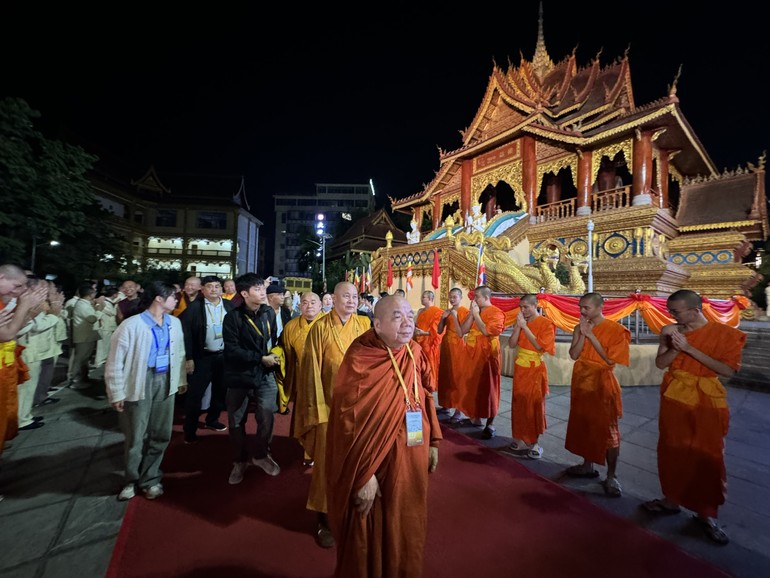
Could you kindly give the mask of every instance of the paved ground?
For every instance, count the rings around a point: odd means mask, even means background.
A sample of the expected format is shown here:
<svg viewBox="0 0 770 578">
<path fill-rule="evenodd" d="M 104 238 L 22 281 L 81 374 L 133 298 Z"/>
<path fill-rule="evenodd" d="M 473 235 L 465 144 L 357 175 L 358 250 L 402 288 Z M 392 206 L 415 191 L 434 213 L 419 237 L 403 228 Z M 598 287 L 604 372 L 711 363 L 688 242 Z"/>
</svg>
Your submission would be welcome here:
<svg viewBox="0 0 770 578">
<path fill-rule="evenodd" d="M 121 485 L 122 439 L 115 414 L 101 395 L 103 391 L 98 385 L 85 391 L 62 390 L 60 403 L 42 408 L 36 412 L 45 416 L 46 427 L 21 433 L 11 443 L 0 460 L 0 492 L 6 496 L 0 504 L 0 575 L 9 578 L 43 578 L 96 577 L 105 575 L 126 506 L 114 498 Z M 659 495 L 656 461 L 658 387 L 652 386 L 624 387 L 625 415 L 621 422 L 622 444 L 618 473 L 624 488 L 623 498 L 606 498 L 597 480 L 577 480 L 563 477 L 564 467 L 581 461 L 563 448 L 569 404 L 569 388 L 553 387 L 547 402 L 548 430 L 540 442 L 546 453 L 541 461 L 522 460 L 522 464 L 539 474 L 568 487 L 618 515 L 629 518 L 698 557 L 710 561 L 737 578 L 770 577 L 770 462 L 769 393 L 729 388 L 732 421 L 727 443 L 728 499 L 719 516 L 732 541 L 722 548 L 708 541 L 685 513 L 654 519 L 639 510 L 639 503 Z M 504 377 L 501 410 L 496 422 L 498 435 L 483 444 L 502 451 L 510 442 L 511 379 Z M 622 569 L 605 569 L 597 562 L 597 576 L 623 576 Z M 464 426 L 457 429 L 478 439 L 481 428 Z M 448 568 L 446 578 L 454 578 Z"/>
</svg>

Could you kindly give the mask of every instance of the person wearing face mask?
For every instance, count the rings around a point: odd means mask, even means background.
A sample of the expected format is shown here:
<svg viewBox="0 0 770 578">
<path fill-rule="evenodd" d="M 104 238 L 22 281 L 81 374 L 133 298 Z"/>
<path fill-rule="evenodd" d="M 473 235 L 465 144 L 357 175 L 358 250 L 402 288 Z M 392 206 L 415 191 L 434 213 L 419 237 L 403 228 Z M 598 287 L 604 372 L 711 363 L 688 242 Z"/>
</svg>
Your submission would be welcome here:
<svg viewBox="0 0 770 578">
<path fill-rule="evenodd" d="M 321 298 L 321 302 L 322 306 L 321 308 L 322 312 L 327 313 L 332 310 L 333 304 L 333 297 L 331 293 L 324 293 Z"/>
</svg>

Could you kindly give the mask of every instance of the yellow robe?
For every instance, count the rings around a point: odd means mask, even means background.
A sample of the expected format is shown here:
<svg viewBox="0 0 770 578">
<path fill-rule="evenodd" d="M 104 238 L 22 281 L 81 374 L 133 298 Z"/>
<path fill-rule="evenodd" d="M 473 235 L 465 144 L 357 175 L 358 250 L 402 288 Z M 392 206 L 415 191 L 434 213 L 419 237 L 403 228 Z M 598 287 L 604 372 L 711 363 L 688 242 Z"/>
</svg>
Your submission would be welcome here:
<svg viewBox="0 0 770 578">
<path fill-rule="evenodd" d="M 343 326 L 337 313 L 334 310 L 318 318 L 309 330 L 300 364 L 299 379 L 295 381 L 296 391 L 294 435 L 301 443 L 309 457 L 315 461 L 312 475 L 307 504 L 307 509 L 327 513 L 327 504 L 325 471 L 326 435 L 335 377 L 342 362 L 345 353 L 352 342 L 371 327 L 371 322 L 367 316 L 352 314 Z"/>
<path fill-rule="evenodd" d="M 283 347 L 285 359 L 285 374 L 283 380 L 285 394 L 289 402 L 294 404 L 295 409 L 292 414 L 290 435 L 294 435 L 296 428 L 296 400 L 297 382 L 299 375 L 299 367 L 304 349 L 305 342 L 311 327 L 323 314 L 319 313 L 313 320 L 307 321 L 302 315 L 288 321 L 281 335 L 281 342 Z"/>
</svg>

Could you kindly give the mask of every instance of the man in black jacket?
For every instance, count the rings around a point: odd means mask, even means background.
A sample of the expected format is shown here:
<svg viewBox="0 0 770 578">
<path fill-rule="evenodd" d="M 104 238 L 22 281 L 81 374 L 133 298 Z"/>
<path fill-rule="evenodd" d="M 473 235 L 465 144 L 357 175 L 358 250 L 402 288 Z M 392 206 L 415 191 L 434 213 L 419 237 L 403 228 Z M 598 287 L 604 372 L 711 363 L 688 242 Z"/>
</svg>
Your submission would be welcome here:
<svg viewBox="0 0 770 578">
<path fill-rule="evenodd" d="M 247 273 L 236 279 L 236 291 L 243 299 L 243 303 L 224 317 L 224 333 L 225 382 L 227 387 L 226 404 L 228 413 L 229 433 L 234 452 L 234 466 L 229 478 L 230 485 L 240 483 L 249 464 L 257 466 L 271 476 L 277 476 L 281 469 L 269 454 L 273 432 L 274 414 L 277 409 L 277 387 L 274 372 L 280 363 L 280 358 L 269 351 L 277 342 L 275 311 L 267 304 L 266 289 L 263 278 L 254 273 Z M 250 401 L 254 401 L 257 426 L 255 455 L 250 458 L 247 446 L 245 429 Z"/>
<path fill-rule="evenodd" d="M 220 414 L 225 409 L 224 358 L 223 322 L 226 314 L 234 309 L 234 305 L 228 300 L 222 298 L 222 282 L 217 276 L 206 276 L 201 279 L 201 290 L 202 298 L 191 301 L 179 317 L 183 327 L 186 353 L 186 372 L 188 376 L 188 390 L 185 402 L 184 443 L 194 443 L 198 440 L 196 432 L 198 428 L 202 402 L 207 387 L 211 382 L 211 399 L 205 421 L 205 428 L 221 432 L 227 430 L 227 426 L 219 421 Z"/>
</svg>

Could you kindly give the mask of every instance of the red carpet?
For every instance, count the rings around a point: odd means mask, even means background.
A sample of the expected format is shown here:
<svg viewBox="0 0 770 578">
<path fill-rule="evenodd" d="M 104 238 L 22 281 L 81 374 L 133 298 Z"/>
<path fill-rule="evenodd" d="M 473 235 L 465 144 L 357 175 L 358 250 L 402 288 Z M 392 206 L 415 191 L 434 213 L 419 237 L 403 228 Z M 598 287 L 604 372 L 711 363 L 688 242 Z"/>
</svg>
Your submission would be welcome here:
<svg viewBox="0 0 770 578">
<path fill-rule="evenodd" d="M 628 521 L 614 516 L 584 498 L 534 474 L 515 461 L 445 427 L 438 471 L 431 477 L 429 531 L 425 560 L 425 578 L 483 577 L 570 578 L 677 578 L 684 576 L 723 578 L 730 576 Z M 166 494 L 153 502 L 139 497 L 130 501 L 106 578 L 154 577 L 287 578 L 328 578 L 333 574 L 335 550 L 323 550 L 314 544 L 315 514 L 304 509 L 310 475 L 301 465 L 302 453 L 295 441 L 288 438 L 288 417 L 277 415 L 273 454 L 283 471 L 275 479 L 252 467 L 241 484 L 233 487 L 226 482 L 231 468 L 230 445 L 226 434 L 207 433 L 196 446 L 183 446 L 180 433 L 175 435 L 164 462 Z"/>
</svg>

